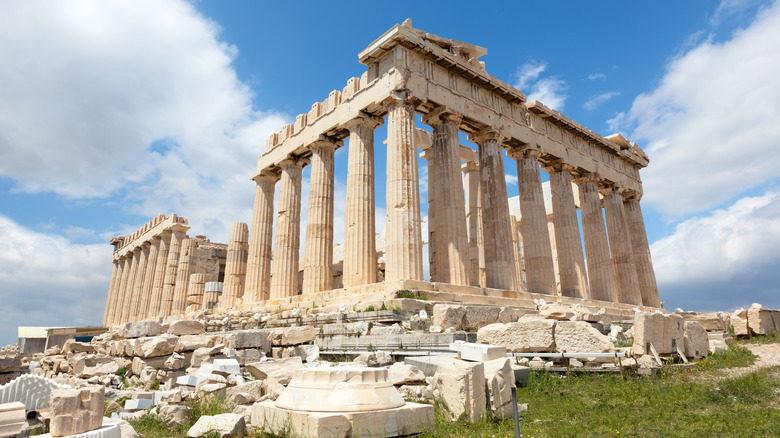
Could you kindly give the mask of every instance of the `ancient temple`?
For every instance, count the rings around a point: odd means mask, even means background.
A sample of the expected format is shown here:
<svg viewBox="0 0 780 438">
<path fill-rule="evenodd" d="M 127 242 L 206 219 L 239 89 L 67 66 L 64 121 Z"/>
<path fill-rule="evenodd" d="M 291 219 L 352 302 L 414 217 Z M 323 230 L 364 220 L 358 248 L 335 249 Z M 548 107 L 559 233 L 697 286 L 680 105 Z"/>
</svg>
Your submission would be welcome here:
<svg viewBox="0 0 780 438">
<path fill-rule="evenodd" d="M 487 53 L 485 48 L 432 35 L 411 27 L 409 20 L 389 30 L 357 56 L 367 71 L 359 78 L 350 78 L 342 91 L 337 90 L 269 138 L 252 179 L 257 186 L 251 225 L 234 224 L 221 268 L 200 268 L 195 280 L 186 255 L 198 248 L 197 240 L 183 238 L 187 222 L 173 215 L 146 226 L 132 236 L 115 238 L 114 270 L 106 312 L 106 324 L 184 312 L 189 308 L 262 308 L 286 303 L 351 295 L 361 291 L 435 291 L 484 297 L 522 306 L 539 297 L 573 303 L 588 303 L 627 312 L 636 306 L 658 308 L 660 303 L 640 206 L 643 188 L 638 171 L 649 163 L 642 149 L 617 134 L 603 137 L 537 101 L 528 102 L 522 92 L 488 74 L 479 58 Z M 334 152 L 347 143 L 347 198 L 334 199 Z M 343 260 L 334 265 L 334 207 L 336 202 L 346 205 Z M 386 190 L 386 230 L 384 251 L 378 251 L 375 226 L 377 186 Z M 426 160 L 428 177 L 427 235 L 423 236 L 418 155 Z M 301 185 L 304 166 L 311 171 L 305 238 L 301 243 Z M 517 162 L 518 193 L 507 192 L 503 153 Z M 386 154 L 386 182 L 375 179 L 375 153 Z M 387 128 L 386 147 L 374 147 L 374 131 Z M 206 284 L 224 280 L 222 293 L 205 292 Z M 427 239 L 430 279 L 424 278 L 423 253 Z M 519 197 L 518 211 L 510 211 L 508 198 Z M 432 134 L 415 126 L 417 114 Z M 464 132 L 472 146 L 460 144 L 458 133 Z M 278 210 L 274 211 L 274 195 L 278 192 Z M 542 183 L 542 171 L 549 175 L 549 182 Z M 195 283 L 200 290 L 187 291 Z"/>
</svg>

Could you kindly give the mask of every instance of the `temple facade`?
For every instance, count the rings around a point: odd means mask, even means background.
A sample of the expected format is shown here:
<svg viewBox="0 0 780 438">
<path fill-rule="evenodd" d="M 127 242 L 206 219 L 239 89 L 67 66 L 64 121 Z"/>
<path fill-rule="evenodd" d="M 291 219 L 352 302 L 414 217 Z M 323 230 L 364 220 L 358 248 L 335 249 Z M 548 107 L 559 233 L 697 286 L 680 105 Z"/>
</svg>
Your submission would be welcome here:
<svg viewBox="0 0 780 438">
<path fill-rule="evenodd" d="M 252 177 L 256 190 L 252 222 L 233 224 L 222 267 L 193 281 L 191 254 L 198 242 L 188 243 L 186 221 L 171 214 L 127 238 L 116 238 L 113 273 L 106 313 L 106 324 L 184 312 L 198 307 L 221 309 L 272 306 L 296 296 L 328 293 L 334 296 L 370 286 L 374 289 L 401 287 L 507 298 L 526 302 L 535 297 L 629 308 L 637 306 L 655 308 L 661 307 L 640 205 L 642 185 L 638 171 L 649 163 L 642 149 L 617 134 L 604 137 L 560 114 L 487 73 L 479 58 L 487 53 L 484 48 L 432 35 L 411 27 L 410 21 L 393 27 L 358 55 L 367 71 L 321 101 L 269 138 Z M 347 144 L 346 197 L 334 198 L 334 152 Z M 385 189 L 386 228 L 383 249 L 376 246 L 376 189 Z M 302 234 L 301 185 L 304 166 L 311 166 L 306 228 Z M 427 173 L 427 218 L 421 217 L 419 156 L 425 160 Z M 200 287 L 223 280 L 222 292 L 197 302 L 198 291 L 188 292 L 192 284 Z M 517 193 L 508 191 L 503 154 L 516 162 Z M 343 260 L 334 263 L 334 226 L 344 227 Z M 375 177 L 375 154 L 385 154 L 387 167 L 384 184 Z M 346 205 L 344 223 L 334 224 L 334 203 Z M 386 145 L 374 145 L 374 132 L 386 128 Z M 423 270 L 423 250 L 428 251 L 428 279 Z M 460 144 L 459 133 L 465 133 L 471 146 Z M 508 200 L 515 197 L 519 201 L 513 211 Z M 417 118 L 428 128 L 418 129 Z"/>
</svg>

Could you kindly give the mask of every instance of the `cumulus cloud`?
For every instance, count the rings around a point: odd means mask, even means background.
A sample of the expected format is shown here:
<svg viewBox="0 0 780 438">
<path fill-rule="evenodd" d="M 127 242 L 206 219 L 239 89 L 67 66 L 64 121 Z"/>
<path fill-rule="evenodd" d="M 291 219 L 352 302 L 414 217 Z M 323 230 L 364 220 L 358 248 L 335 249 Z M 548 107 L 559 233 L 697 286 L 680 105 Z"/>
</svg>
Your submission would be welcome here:
<svg viewBox="0 0 780 438">
<path fill-rule="evenodd" d="M 780 157 L 776 150 L 780 134 L 780 89 L 777 85 L 780 67 L 780 2 L 770 8 L 760 11 L 751 26 L 734 33 L 733 38 L 723 43 L 704 42 L 677 57 L 670 63 L 660 84 L 655 90 L 637 97 L 624 119 L 620 116 L 613 120 L 624 127 L 633 126 L 631 137 L 640 142 L 648 152 L 652 165 L 642 172 L 645 183 L 645 201 L 664 213 L 673 217 L 702 211 L 723 205 L 746 191 L 776 180 Z"/>
<path fill-rule="evenodd" d="M 618 96 L 621 93 L 617 92 L 608 92 L 604 93 L 591 96 L 588 100 L 583 106 L 586 110 L 590 111 L 594 110 L 614 97 Z"/>
<path fill-rule="evenodd" d="M 102 324 L 105 301 L 110 279 L 112 246 L 105 244 L 82 245 L 74 244 L 66 238 L 32 231 L 0 214 L 0 300 L 3 304 L 0 320 L 0 346 L 16 342 L 16 326 L 51 326 L 96 325 Z"/>
<path fill-rule="evenodd" d="M 568 96 L 563 93 L 567 88 L 566 82 L 558 76 L 541 76 L 547 70 L 547 63 L 543 61 L 529 61 L 521 66 L 516 73 L 516 80 L 513 86 L 518 89 L 526 93 L 528 101 L 538 100 L 547 106 L 562 112 L 564 107 L 565 101 Z"/>
<path fill-rule="evenodd" d="M 780 286 L 775 279 L 780 266 L 780 190 L 773 189 L 760 196 L 745 197 L 726 208 L 716 210 L 706 216 L 692 218 L 679 223 L 672 234 L 652 244 L 651 249 L 653 260 L 662 299 L 672 304 L 666 308 L 681 307 L 685 308 L 713 306 L 705 310 L 725 310 L 742 306 L 748 306 L 755 300 L 767 306 L 780 307 Z"/>
<path fill-rule="evenodd" d="M 74 199 L 121 197 L 126 211 L 151 217 L 159 213 L 175 211 L 188 218 L 197 232 L 226 238 L 230 220 L 249 220 L 254 190 L 248 178 L 269 134 L 285 123 L 286 116 L 254 109 L 251 90 L 238 79 L 231 63 L 237 55 L 236 48 L 219 40 L 219 26 L 200 15 L 190 3 L 181 0 L 118 2 L 77 1 L 65 3 L 32 0 L 6 5 L 0 19 L 0 84 L 0 164 L 0 175 L 14 179 L 16 192 L 52 192 Z"/>
</svg>

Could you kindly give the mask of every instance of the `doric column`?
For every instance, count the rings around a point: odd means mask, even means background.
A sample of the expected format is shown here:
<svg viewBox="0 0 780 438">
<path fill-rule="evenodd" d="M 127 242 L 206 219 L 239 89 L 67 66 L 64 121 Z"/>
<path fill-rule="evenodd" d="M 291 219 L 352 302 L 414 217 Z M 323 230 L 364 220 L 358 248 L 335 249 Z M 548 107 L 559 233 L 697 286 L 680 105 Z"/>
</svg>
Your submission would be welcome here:
<svg viewBox="0 0 780 438">
<path fill-rule="evenodd" d="M 195 273 L 190 275 L 186 303 L 186 312 L 193 312 L 203 309 L 204 289 L 207 275 L 203 273 Z"/>
<path fill-rule="evenodd" d="M 388 102 L 387 177 L 386 191 L 387 213 L 386 240 L 386 266 L 385 277 L 386 281 L 405 280 L 423 280 L 420 205 L 417 154 L 415 142 L 415 108 L 408 98 L 408 91 L 396 91 L 396 96 Z"/>
<path fill-rule="evenodd" d="M 646 306 L 660 307 L 660 302 L 657 284 L 652 263 L 649 244 L 639 201 L 642 196 L 635 193 L 627 193 L 628 197 L 624 197 L 624 206 L 628 230 L 631 240 L 633 252 L 642 300 L 642 304 Z"/>
<path fill-rule="evenodd" d="M 149 303 L 149 307 L 147 315 L 147 319 L 154 319 L 159 316 L 167 264 L 172 232 L 168 230 L 161 232 L 155 267 L 154 281 L 152 287 L 152 294 Z"/>
<path fill-rule="evenodd" d="M 228 244 L 223 291 L 220 302 L 219 308 L 225 310 L 240 304 L 243 294 L 246 276 L 248 251 L 248 241 L 249 233 L 247 224 L 240 222 L 232 223 Z"/>
<path fill-rule="evenodd" d="M 616 275 L 618 290 L 618 302 L 630 304 L 641 305 L 642 301 L 630 237 L 628 233 L 621 190 L 616 188 L 605 188 L 602 192 L 604 199 L 604 206 L 612 261 Z"/>
<path fill-rule="evenodd" d="M 270 290 L 272 248 L 273 228 L 274 198 L 275 183 L 280 179 L 277 172 L 265 171 L 254 179 L 256 183 L 256 190 L 250 235 L 249 252 L 247 262 L 247 272 L 244 296 L 244 303 L 251 303 L 268 299 Z"/>
<path fill-rule="evenodd" d="M 149 312 L 151 299 L 155 277 L 161 238 L 158 236 L 154 236 L 151 241 L 148 253 L 143 285 L 140 297 L 136 320 L 143 320 L 147 319 L 151 316 Z"/>
<path fill-rule="evenodd" d="M 480 146 L 478 151 L 480 174 L 480 185 L 482 192 L 482 220 L 484 237 L 486 280 L 486 287 L 508 290 L 515 290 L 517 286 L 516 272 L 511 232 L 510 218 L 504 168 L 500 145 L 503 139 L 499 132 L 491 128 L 469 135 L 470 140 Z"/>
<path fill-rule="evenodd" d="M 216 309 L 219 304 L 220 292 L 218 287 L 219 283 L 215 282 L 205 282 L 204 285 L 204 289 L 202 307 L 203 311 Z"/>
<path fill-rule="evenodd" d="M 432 146 L 435 172 L 436 192 L 434 196 L 436 249 L 438 253 L 436 259 L 438 281 L 460 285 L 469 285 L 469 269 L 470 265 L 468 236 L 467 232 L 464 194 L 460 169 L 460 144 L 458 136 L 458 126 L 463 117 L 441 107 L 424 117 L 423 122 L 433 127 Z"/>
<path fill-rule="evenodd" d="M 114 261 L 112 271 L 105 309 L 103 323 L 104 326 L 110 326 L 110 322 L 112 315 L 113 309 L 115 306 L 117 295 L 117 289 L 118 289 L 121 276 L 121 269 L 120 261 Z"/>
<path fill-rule="evenodd" d="M 179 257 L 174 293 L 171 308 L 171 315 L 184 313 L 186 306 L 186 298 L 189 285 L 189 278 L 195 268 L 194 263 L 194 258 L 197 247 L 197 242 L 193 239 L 187 238 L 181 243 L 180 259 Z"/>
<path fill-rule="evenodd" d="M 304 263 L 303 283 L 302 288 L 303 293 L 313 293 L 333 289 L 333 246 L 334 226 L 333 222 L 334 208 L 334 152 L 340 144 L 328 139 L 322 139 L 309 146 L 312 152 L 310 186 L 309 193 Z"/>
<path fill-rule="evenodd" d="M 374 130 L 384 122 L 381 118 L 368 115 L 362 115 L 344 124 L 350 132 L 348 151 L 348 159 L 345 219 L 343 281 L 344 287 L 352 287 L 376 282 L 377 260 L 375 233 L 375 193 L 374 158 Z"/>
<path fill-rule="evenodd" d="M 435 216 L 436 212 L 436 194 L 438 187 L 436 180 L 436 169 L 434 165 L 434 158 L 433 149 L 430 148 L 423 151 L 419 156 L 426 160 L 427 178 L 427 201 L 428 205 L 427 216 L 428 242 L 428 255 L 430 282 L 441 282 L 437 271 L 438 265 L 437 261 L 436 222 Z"/>
<path fill-rule="evenodd" d="M 136 247 L 127 256 L 132 258 L 130 265 L 131 265 L 123 295 L 121 313 L 118 323 L 122 323 L 130 321 L 130 314 L 131 304 L 134 296 L 133 293 L 135 285 L 138 281 L 137 276 L 138 267 L 140 262 L 141 247 Z"/>
<path fill-rule="evenodd" d="M 303 159 L 291 157 L 280 163 L 281 171 L 279 208 L 277 216 L 274 246 L 270 298 L 275 299 L 298 295 L 298 268 L 300 237 L 301 183 L 302 168 L 307 164 Z"/>
<path fill-rule="evenodd" d="M 126 291 L 127 289 L 127 284 L 132 268 L 132 253 L 126 253 L 122 260 L 122 272 L 119 285 L 117 292 L 117 295 L 113 310 L 110 324 L 113 326 L 118 325 L 121 321 L 124 303 L 127 295 Z"/>
<path fill-rule="evenodd" d="M 559 161 L 554 161 L 546 169 L 550 176 L 554 225 L 562 296 L 585 298 L 589 298 L 586 269 L 581 240 L 579 224 L 572 187 L 571 166 Z"/>
<path fill-rule="evenodd" d="M 515 149 L 508 154 L 518 162 L 518 180 L 520 208 L 522 217 L 520 228 L 523 244 L 526 279 L 526 288 L 528 292 L 554 295 L 556 290 L 555 271 L 554 267 L 543 194 L 538 161 L 540 151 L 533 149 Z"/>
<path fill-rule="evenodd" d="M 134 284 L 128 316 L 128 321 L 139 321 L 139 313 L 141 309 L 140 305 L 144 289 L 144 283 L 146 279 L 146 273 L 148 266 L 150 247 L 150 242 L 143 242 L 140 248 L 141 248 L 138 267 L 136 271 Z"/>
<path fill-rule="evenodd" d="M 158 317 L 166 317 L 172 314 L 172 309 L 180 255 L 182 242 L 186 237 L 185 231 L 174 228 L 172 231 L 164 280 Z"/>
<path fill-rule="evenodd" d="M 615 274 L 610 255 L 608 242 L 597 183 L 599 179 L 597 175 L 591 173 L 582 176 L 575 181 L 578 185 L 580 199 L 583 234 L 591 295 L 591 299 L 613 302 L 617 302 L 617 290 L 615 280 Z"/>
<path fill-rule="evenodd" d="M 461 167 L 464 174 L 466 219 L 469 242 L 470 280 L 471 285 L 484 287 L 484 259 L 481 255 L 484 251 L 484 244 L 482 222 L 480 177 L 478 164 L 474 162 L 466 162 Z"/>
<path fill-rule="evenodd" d="M 524 291 L 523 271 L 522 262 L 523 258 L 522 253 L 522 241 L 519 233 L 517 221 L 514 215 L 510 215 L 510 221 L 512 234 L 513 246 L 517 279 L 517 291 Z"/>
</svg>

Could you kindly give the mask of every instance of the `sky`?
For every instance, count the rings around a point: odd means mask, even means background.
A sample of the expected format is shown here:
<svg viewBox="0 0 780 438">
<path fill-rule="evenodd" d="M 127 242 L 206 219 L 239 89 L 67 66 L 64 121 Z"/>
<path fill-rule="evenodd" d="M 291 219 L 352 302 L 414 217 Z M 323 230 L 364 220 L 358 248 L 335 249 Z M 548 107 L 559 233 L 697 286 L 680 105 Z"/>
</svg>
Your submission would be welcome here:
<svg viewBox="0 0 780 438">
<path fill-rule="evenodd" d="M 618 132 L 640 145 L 650 157 L 650 165 L 641 171 L 645 192 L 642 205 L 661 297 L 667 308 L 704 311 L 731 310 L 757 302 L 780 309 L 780 68 L 780 2 L 754 0 L 623 2 L 479 2 L 391 2 L 292 2 L 147 0 L 127 1 L 51 1 L 0 2 L 0 346 L 16 342 L 16 326 L 100 325 L 112 268 L 110 236 L 129 234 L 159 213 L 175 213 L 189 219 L 191 232 L 226 243 L 231 222 L 250 222 L 255 186 L 249 179 L 270 135 L 366 69 L 356 55 L 393 25 L 411 17 L 414 28 L 487 48 L 486 71 L 604 136 Z M 345 197 L 346 147 L 336 153 L 336 200 Z M 516 167 L 505 158 L 509 196 L 517 196 Z M 377 229 L 384 231 L 384 191 L 377 189 Z M 377 179 L 384 179 L 386 162 L 381 146 L 376 148 Z M 425 161 L 420 162 L 422 207 L 426 211 Z M 309 172 L 304 169 L 303 214 L 305 219 Z M 336 224 L 343 215 L 343 203 L 336 203 Z M 376 132 L 376 145 L 385 138 L 385 126 Z M 343 231 L 336 227 L 336 242 L 343 242 Z"/>
</svg>

